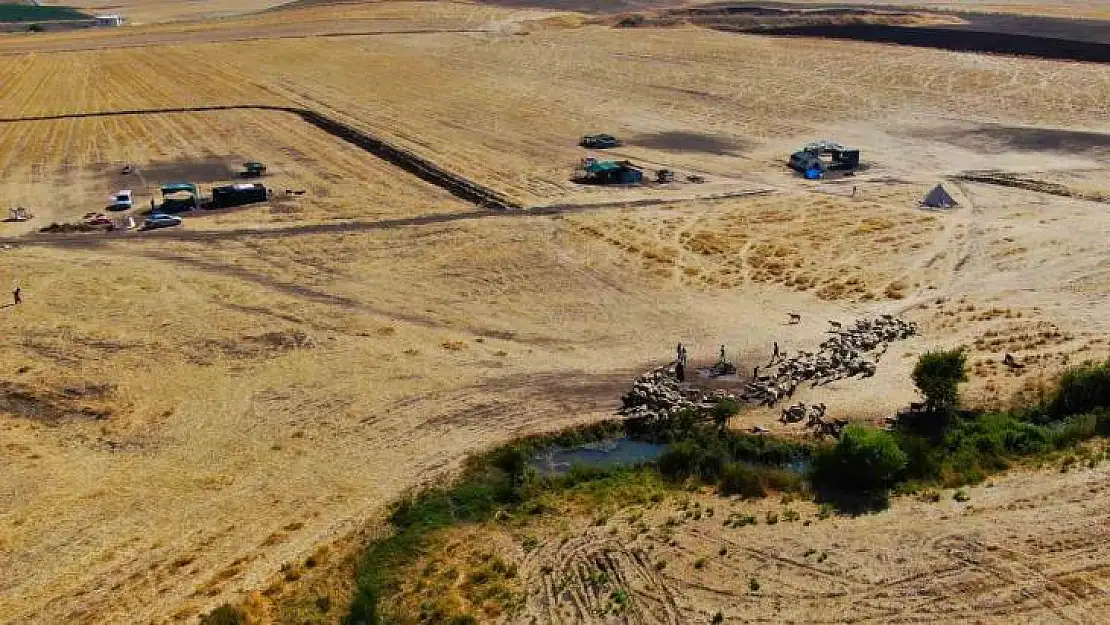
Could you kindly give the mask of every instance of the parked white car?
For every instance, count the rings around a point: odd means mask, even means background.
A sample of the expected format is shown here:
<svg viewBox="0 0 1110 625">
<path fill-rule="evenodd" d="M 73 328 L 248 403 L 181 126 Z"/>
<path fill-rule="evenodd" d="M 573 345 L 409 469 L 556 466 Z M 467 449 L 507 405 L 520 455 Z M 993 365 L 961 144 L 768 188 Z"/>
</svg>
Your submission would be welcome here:
<svg viewBox="0 0 1110 625">
<path fill-rule="evenodd" d="M 113 199 L 113 210 L 129 210 L 133 208 L 133 195 L 131 190 L 119 190 Z"/>
</svg>

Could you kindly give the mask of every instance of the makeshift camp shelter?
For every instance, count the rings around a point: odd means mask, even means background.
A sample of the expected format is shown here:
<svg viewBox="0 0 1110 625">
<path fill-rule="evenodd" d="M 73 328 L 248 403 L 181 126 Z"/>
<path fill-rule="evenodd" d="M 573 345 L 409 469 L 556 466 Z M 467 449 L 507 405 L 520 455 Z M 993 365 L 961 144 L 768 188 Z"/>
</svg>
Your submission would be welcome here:
<svg viewBox="0 0 1110 625">
<path fill-rule="evenodd" d="M 580 182 L 588 184 L 618 185 L 643 183 L 643 171 L 628 161 L 598 161 L 594 159 L 585 159 L 576 175 L 576 179 Z"/>
<path fill-rule="evenodd" d="M 222 208 L 267 201 L 268 197 L 267 189 L 260 183 L 245 183 L 212 188 L 212 208 Z"/>
<path fill-rule="evenodd" d="M 174 182 L 161 185 L 161 192 L 163 197 L 161 212 L 171 212 L 185 210 L 194 210 L 200 208 L 200 200 L 198 187 L 192 183 L 184 182 Z"/>
<path fill-rule="evenodd" d="M 923 205 L 934 208 L 949 208 L 958 204 L 940 183 L 928 193 L 922 201 Z"/>
<path fill-rule="evenodd" d="M 819 169 L 823 172 L 840 170 L 849 171 L 860 168 L 860 150 L 846 147 L 833 141 L 823 140 L 808 144 L 801 150 L 792 154 L 788 162 L 791 168 L 806 175 L 811 169 Z"/>
</svg>

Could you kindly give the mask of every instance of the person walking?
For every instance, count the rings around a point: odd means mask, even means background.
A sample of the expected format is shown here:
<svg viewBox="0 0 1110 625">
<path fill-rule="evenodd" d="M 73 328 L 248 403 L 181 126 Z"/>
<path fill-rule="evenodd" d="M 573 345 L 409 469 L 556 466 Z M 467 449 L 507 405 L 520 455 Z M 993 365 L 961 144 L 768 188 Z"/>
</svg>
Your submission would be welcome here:
<svg viewBox="0 0 1110 625">
<path fill-rule="evenodd" d="M 13 295 L 14 305 L 18 305 L 22 303 L 21 288 L 18 286 L 16 286 L 13 291 Z"/>
</svg>

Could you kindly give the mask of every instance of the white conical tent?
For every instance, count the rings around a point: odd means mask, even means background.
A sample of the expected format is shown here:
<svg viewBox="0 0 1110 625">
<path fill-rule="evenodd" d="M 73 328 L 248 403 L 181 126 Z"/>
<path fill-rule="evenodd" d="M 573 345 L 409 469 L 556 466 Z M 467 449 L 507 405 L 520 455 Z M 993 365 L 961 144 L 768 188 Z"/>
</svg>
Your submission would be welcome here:
<svg viewBox="0 0 1110 625">
<path fill-rule="evenodd" d="M 927 194 L 923 200 L 925 206 L 937 208 L 948 208 L 957 205 L 957 203 L 948 192 L 944 189 L 942 185 L 938 184 Z"/>
</svg>

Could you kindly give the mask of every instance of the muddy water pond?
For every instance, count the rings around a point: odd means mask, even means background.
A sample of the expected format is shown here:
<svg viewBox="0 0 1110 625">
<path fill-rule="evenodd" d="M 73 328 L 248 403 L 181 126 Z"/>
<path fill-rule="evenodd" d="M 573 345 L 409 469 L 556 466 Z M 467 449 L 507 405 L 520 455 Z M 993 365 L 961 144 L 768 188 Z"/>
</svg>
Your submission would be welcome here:
<svg viewBox="0 0 1110 625">
<path fill-rule="evenodd" d="M 608 469 L 633 466 L 655 461 L 670 448 L 669 444 L 648 442 L 625 437 L 621 437 L 570 447 L 552 447 L 541 450 L 534 455 L 529 465 L 537 470 L 540 475 L 558 475 L 566 473 L 575 465 L 591 468 Z M 784 470 L 804 476 L 808 474 L 810 467 L 809 457 L 798 457 L 778 464 L 768 465 L 742 460 L 738 461 L 755 468 L 774 468 Z"/>
<path fill-rule="evenodd" d="M 670 445 L 633 440 L 626 437 L 622 437 L 569 448 L 548 448 L 537 453 L 530 464 L 542 475 L 560 474 L 565 473 L 575 465 L 604 469 L 634 465 L 655 460 L 667 450 Z"/>
</svg>

